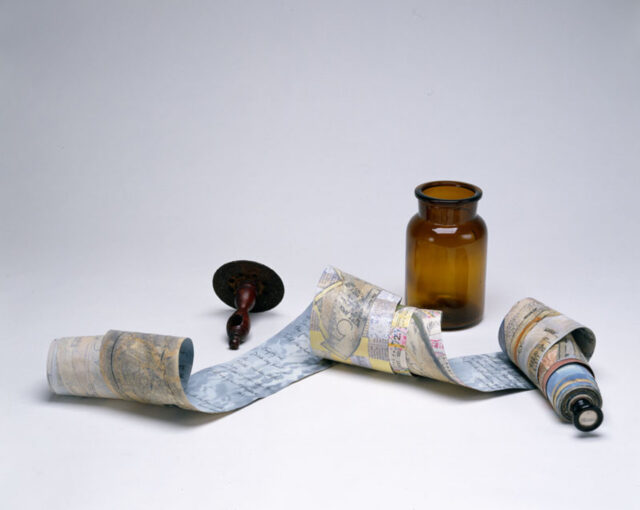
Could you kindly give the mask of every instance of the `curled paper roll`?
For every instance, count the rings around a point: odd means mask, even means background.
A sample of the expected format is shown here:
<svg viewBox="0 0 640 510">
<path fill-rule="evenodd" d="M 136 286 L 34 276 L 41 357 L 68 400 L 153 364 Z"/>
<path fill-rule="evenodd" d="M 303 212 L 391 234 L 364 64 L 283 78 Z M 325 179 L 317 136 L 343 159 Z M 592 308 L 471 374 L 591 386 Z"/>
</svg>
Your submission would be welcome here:
<svg viewBox="0 0 640 510">
<path fill-rule="evenodd" d="M 103 336 L 71 337 L 54 340 L 49 350 L 47 370 L 49 385 L 56 394 L 123 399 L 159 405 L 175 405 L 186 409 L 197 410 L 191 403 L 185 393 L 193 361 L 193 345 L 190 339 L 186 338 L 111 330 Z"/>
<path fill-rule="evenodd" d="M 595 345 L 595 337 L 590 330 L 530 298 L 518 302 L 506 316 L 500 328 L 499 339 L 503 352 L 466 356 L 450 359 L 446 355 L 440 326 L 441 312 L 400 306 L 400 297 L 329 266 L 321 276 L 313 302 L 299 317 L 271 339 L 232 361 L 210 367 L 190 375 L 193 358 L 193 344 L 188 338 L 111 330 L 103 336 L 71 337 L 54 340 L 50 348 L 47 366 L 48 382 L 56 394 L 128 399 L 147 403 L 173 405 L 186 409 L 214 413 L 234 410 L 273 393 L 298 380 L 327 368 L 335 361 L 400 375 L 426 377 L 487 392 L 509 389 L 530 389 L 537 386 L 549 400 L 558 414 L 566 419 L 572 419 L 572 404 L 581 397 L 600 407 L 602 400 L 588 363 Z"/>
<path fill-rule="evenodd" d="M 190 374 L 194 355 L 193 344 L 189 338 L 111 330 L 103 336 L 79 337 L 67 337 L 54 340 L 50 346 L 47 364 L 47 377 L 50 388 L 54 394 L 123 399 L 152 404 L 179 406 L 184 409 L 210 413 L 228 412 L 243 407 L 260 398 L 270 395 L 294 382 L 328 367 L 330 363 L 312 354 L 308 344 L 309 307 L 303 314 L 268 341 L 232 361 L 207 368 L 194 374 Z"/>
<path fill-rule="evenodd" d="M 573 420 L 572 404 L 582 398 L 599 408 L 602 404 L 600 393 L 588 363 L 595 347 L 595 336 L 591 330 L 534 299 L 526 298 L 515 304 L 504 319 L 499 331 L 499 342 L 503 352 L 450 359 L 446 356 L 440 325 L 441 311 L 398 306 L 399 297 L 336 269 L 328 268 L 322 275 L 312 309 L 310 340 L 313 352 L 319 356 L 332 360 L 396 374 L 421 376 L 461 385 L 485 392 L 504 389 L 531 388 L 530 380 L 545 395 L 558 415 L 567 420 Z M 522 371 L 517 372 L 508 358 Z M 523 372 L 530 381 L 522 377 Z"/>
<path fill-rule="evenodd" d="M 588 363 L 595 349 L 595 335 L 590 329 L 565 316 L 532 298 L 526 298 L 515 304 L 502 322 L 499 331 L 499 342 L 502 349 L 509 357 L 529 378 L 547 398 L 558 415 L 567 420 L 572 420 L 571 404 L 581 398 L 586 398 L 598 407 L 602 407 L 602 399 L 592 371 Z"/>
</svg>

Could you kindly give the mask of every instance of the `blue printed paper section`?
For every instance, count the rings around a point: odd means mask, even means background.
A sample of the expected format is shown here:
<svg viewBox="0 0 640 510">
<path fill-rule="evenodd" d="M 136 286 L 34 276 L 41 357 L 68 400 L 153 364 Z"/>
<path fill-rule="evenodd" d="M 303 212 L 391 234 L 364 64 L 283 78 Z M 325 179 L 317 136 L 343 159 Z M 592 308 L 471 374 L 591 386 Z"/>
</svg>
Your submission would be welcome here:
<svg viewBox="0 0 640 510">
<path fill-rule="evenodd" d="M 602 400 L 588 361 L 595 347 L 595 337 L 591 330 L 531 298 L 517 302 L 506 316 L 499 330 L 499 342 L 503 352 L 448 358 L 442 336 L 440 311 L 400 306 L 400 297 L 329 266 L 321 276 L 315 298 L 302 314 L 269 340 L 231 361 L 209 367 L 191 375 L 194 354 L 193 343 L 189 338 L 112 330 L 101 336 L 70 337 L 54 340 L 49 350 L 47 376 L 52 391 L 57 394 L 124 399 L 160 405 L 174 405 L 189 410 L 212 413 L 233 411 L 274 393 L 297 381 L 327 368 L 337 361 L 389 373 L 430 378 L 487 392 L 538 387 L 561 417 L 571 420 L 570 403 L 581 397 L 601 406 Z"/>
</svg>

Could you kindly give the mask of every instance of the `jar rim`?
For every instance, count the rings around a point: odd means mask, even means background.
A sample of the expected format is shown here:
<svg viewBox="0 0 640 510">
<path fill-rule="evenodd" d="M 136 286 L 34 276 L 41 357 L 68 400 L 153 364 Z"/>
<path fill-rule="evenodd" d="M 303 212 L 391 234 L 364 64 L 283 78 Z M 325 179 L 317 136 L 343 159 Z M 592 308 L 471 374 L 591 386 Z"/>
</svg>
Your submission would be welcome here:
<svg viewBox="0 0 640 510">
<path fill-rule="evenodd" d="M 421 201 L 432 203 L 447 204 L 463 204 L 478 201 L 483 195 L 482 189 L 475 185 L 459 181 L 454 181 L 442 180 L 440 181 L 431 181 L 418 185 L 415 189 L 415 196 Z M 426 195 L 423 191 L 428 188 L 433 188 L 440 186 L 450 186 L 464 188 L 473 192 L 473 195 L 465 198 L 457 199 L 448 199 L 438 198 Z"/>
</svg>

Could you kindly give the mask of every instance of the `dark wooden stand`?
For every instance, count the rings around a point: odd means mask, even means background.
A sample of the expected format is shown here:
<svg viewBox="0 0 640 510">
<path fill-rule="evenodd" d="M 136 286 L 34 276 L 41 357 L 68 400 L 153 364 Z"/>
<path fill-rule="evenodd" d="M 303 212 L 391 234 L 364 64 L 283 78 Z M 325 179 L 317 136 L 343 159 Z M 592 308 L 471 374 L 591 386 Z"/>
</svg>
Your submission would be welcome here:
<svg viewBox="0 0 640 510">
<path fill-rule="evenodd" d="M 245 283 L 238 288 L 236 292 L 235 302 L 236 310 L 228 319 L 226 328 L 229 340 L 229 348 L 236 351 L 241 343 L 243 343 L 250 329 L 250 322 L 249 313 L 253 308 L 255 304 L 257 291 L 255 285 L 251 283 Z"/>
<path fill-rule="evenodd" d="M 236 309 L 227 322 L 226 328 L 230 349 L 237 350 L 247 337 L 251 327 L 249 312 L 260 312 L 274 308 L 281 301 L 284 294 L 284 285 L 278 275 L 268 267 L 256 262 L 242 260 L 227 263 L 220 267 L 213 276 L 213 288 L 220 299 L 228 305 Z"/>
</svg>

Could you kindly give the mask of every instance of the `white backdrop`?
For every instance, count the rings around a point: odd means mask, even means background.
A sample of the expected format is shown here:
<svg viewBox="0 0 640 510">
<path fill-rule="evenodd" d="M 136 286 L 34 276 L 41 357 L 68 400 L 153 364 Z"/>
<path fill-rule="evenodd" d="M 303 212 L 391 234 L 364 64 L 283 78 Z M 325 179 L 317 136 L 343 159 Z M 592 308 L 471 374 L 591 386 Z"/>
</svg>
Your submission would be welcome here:
<svg viewBox="0 0 640 510">
<path fill-rule="evenodd" d="M 280 2 L 3 2 L 0 8 L 0 322 L 2 334 L 0 496 L 5 508 L 456 508 L 638 508 L 639 464 L 637 381 L 639 348 L 638 205 L 640 146 L 640 10 L 638 2 L 418 2 Z M 226 348 L 224 326 L 230 312 L 212 293 L 210 277 L 220 264 L 238 258 L 256 259 L 278 270 L 286 285 L 285 299 L 275 311 L 256 316 L 244 352 L 280 329 L 306 307 L 324 265 L 330 264 L 402 295 L 404 289 L 404 226 L 417 209 L 414 186 L 433 179 L 459 179 L 479 185 L 485 192 L 478 209 L 490 228 L 486 319 L 476 328 L 444 335 L 449 355 L 496 351 L 499 321 L 517 299 L 531 295 L 594 329 L 599 340 L 592 363 L 604 398 L 605 423 L 587 436 L 559 420 L 538 391 L 487 395 L 441 383 L 390 376 L 346 366 L 333 367 L 235 413 L 217 417 L 131 403 L 51 397 L 46 384 L 45 363 L 49 340 L 61 336 L 103 333 L 112 328 L 191 336 L 196 348 L 195 370 L 236 356 Z"/>
</svg>

